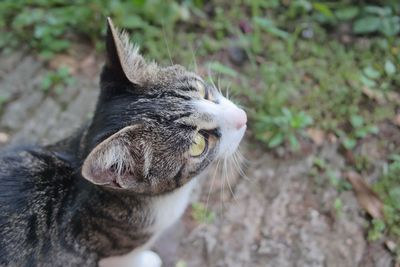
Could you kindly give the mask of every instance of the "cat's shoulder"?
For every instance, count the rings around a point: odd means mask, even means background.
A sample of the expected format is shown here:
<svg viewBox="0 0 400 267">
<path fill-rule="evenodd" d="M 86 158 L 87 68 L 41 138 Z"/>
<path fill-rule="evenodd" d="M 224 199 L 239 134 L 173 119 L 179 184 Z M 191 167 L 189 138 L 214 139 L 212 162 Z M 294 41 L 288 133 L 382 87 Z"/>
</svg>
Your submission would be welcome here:
<svg viewBox="0 0 400 267">
<path fill-rule="evenodd" d="M 33 176 L 39 173 L 50 175 L 52 174 L 51 170 L 57 171 L 61 168 L 67 169 L 71 168 L 71 165 L 62 154 L 56 153 L 44 147 L 38 146 L 21 146 L 19 147 L 13 147 L 0 150 L 0 179 L 5 178 L 11 175 L 15 177 L 20 175 L 27 176 Z"/>
<path fill-rule="evenodd" d="M 24 205 L 29 205 L 29 202 L 38 191 L 46 191 L 46 188 L 51 186 L 58 179 L 64 179 L 72 174 L 72 169 L 69 163 L 57 154 L 43 147 L 37 146 L 26 146 L 22 147 L 15 147 L 1 150 L 0 155 L 0 202 L 3 209 L 13 203 L 13 209 L 23 208 Z"/>
</svg>

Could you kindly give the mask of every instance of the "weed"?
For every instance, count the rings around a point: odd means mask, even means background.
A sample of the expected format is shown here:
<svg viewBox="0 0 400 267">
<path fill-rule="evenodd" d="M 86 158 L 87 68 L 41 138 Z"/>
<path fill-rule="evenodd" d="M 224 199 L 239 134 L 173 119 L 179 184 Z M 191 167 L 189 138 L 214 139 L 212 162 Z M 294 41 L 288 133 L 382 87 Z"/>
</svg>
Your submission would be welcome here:
<svg viewBox="0 0 400 267">
<path fill-rule="evenodd" d="M 183 260 L 180 260 L 176 263 L 175 267 L 187 267 L 187 263 Z"/>
<path fill-rule="evenodd" d="M 371 223 L 370 224 L 370 228 L 368 232 L 368 240 L 375 241 L 380 239 L 383 235 L 383 233 L 386 228 L 385 224 L 382 220 L 378 219 L 372 219 Z"/>
<path fill-rule="evenodd" d="M 257 122 L 256 126 L 257 138 L 262 141 L 267 142 L 268 146 L 271 148 L 278 146 L 287 141 L 289 142 L 292 149 L 297 150 L 299 147 L 299 143 L 296 134 L 300 133 L 304 134 L 304 130 L 306 127 L 311 125 L 313 121 L 311 117 L 306 114 L 307 113 L 301 112 L 295 113 L 286 108 L 282 108 L 281 113 L 274 116 L 266 114 L 261 113 L 261 112 L 256 115 Z"/>
<path fill-rule="evenodd" d="M 400 256 L 400 155 L 394 155 L 391 157 L 392 161 L 389 165 L 388 168 L 379 180 L 374 186 L 374 190 L 378 193 L 383 202 L 384 206 L 384 221 L 372 222 L 372 226 L 369 233 L 369 237 L 374 239 L 379 238 L 379 234 L 381 234 L 385 231 L 390 239 L 392 239 L 397 245 L 397 250 L 396 252 L 399 258 Z"/>
<path fill-rule="evenodd" d="M 333 206 L 336 212 L 336 216 L 339 217 L 342 215 L 343 211 L 343 202 L 338 196 L 334 201 Z"/>
<path fill-rule="evenodd" d="M 201 203 L 193 203 L 192 206 L 192 216 L 196 222 L 200 223 L 201 224 L 210 224 L 214 221 L 215 217 L 215 214 L 211 211 L 207 210 L 207 208 Z"/>
<path fill-rule="evenodd" d="M 70 75 L 70 70 L 66 67 L 59 67 L 58 69 L 54 71 L 50 71 L 45 74 L 41 81 L 41 89 L 46 92 L 48 92 L 52 90 L 57 94 L 62 94 L 65 86 L 74 84 L 75 83 L 75 79 Z"/>
<path fill-rule="evenodd" d="M 107 1 L 99 0 L 91 1 L 88 5 L 87 1 L 79 0 L 66 1 L 52 0 L 15 1 L 11 0 L 2 0 L 0 4 L 0 26 L 5 33 L 0 36 L 0 48 L 7 49 L 17 46 L 22 43 L 26 43 L 32 48 L 36 49 L 45 58 L 49 58 L 54 54 L 65 50 L 70 47 L 72 40 L 69 36 L 73 33 L 81 36 L 94 43 L 105 33 L 105 17 L 110 16 L 114 18 L 116 25 L 135 31 L 134 41 L 147 48 L 151 55 L 159 57 L 168 53 L 163 49 L 159 49 L 164 36 L 161 31 L 171 34 L 177 21 L 188 19 L 188 10 L 186 4 L 179 4 L 174 1 L 155 0 L 151 1 L 138 0 L 134 1 Z M 159 10 L 163 10 L 163 16 L 158 15 Z"/>
</svg>

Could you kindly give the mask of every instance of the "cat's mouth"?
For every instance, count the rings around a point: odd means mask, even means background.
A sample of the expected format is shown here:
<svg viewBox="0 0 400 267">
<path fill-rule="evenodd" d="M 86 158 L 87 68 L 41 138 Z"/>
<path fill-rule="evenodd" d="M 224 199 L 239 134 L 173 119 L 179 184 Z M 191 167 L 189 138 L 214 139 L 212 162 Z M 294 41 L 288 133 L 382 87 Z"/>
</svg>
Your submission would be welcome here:
<svg viewBox="0 0 400 267">
<path fill-rule="evenodd" d="M 235 152 L 238 148 L 240 143 L 243 138 L 244 135 L 247 128 L 246 124 L 245 123 L 242 127 L 237 130 L 234 131 L 230 130 L 226 130 L 226 131 L 222 133 L 223 139 L 221 140 L 220 147 L 220 152 L 218 156 L 221 158 L 226 158 L 234 154 Z"/>
</svg>

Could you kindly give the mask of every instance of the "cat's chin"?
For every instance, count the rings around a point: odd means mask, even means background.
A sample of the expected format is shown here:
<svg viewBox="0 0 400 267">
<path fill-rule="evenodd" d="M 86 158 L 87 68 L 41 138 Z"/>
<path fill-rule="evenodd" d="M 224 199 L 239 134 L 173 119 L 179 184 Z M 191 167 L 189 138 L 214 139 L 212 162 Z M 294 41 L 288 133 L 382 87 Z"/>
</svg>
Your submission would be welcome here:
<svg viewBox="0 0 400 267">
<path fill-rule="evenodd" d="M 220 151 L 217 157 L 222 159 L 227 158 L 231 156 L 235 153 L 238 148 L 240 143 L 243 138 L 244 135 L 247 128 L 246 124 L 239 129 L 233 132 L 231 132 L 225 136 L 225 140 L 222 141 L 220 147 Z"/>
</svg>

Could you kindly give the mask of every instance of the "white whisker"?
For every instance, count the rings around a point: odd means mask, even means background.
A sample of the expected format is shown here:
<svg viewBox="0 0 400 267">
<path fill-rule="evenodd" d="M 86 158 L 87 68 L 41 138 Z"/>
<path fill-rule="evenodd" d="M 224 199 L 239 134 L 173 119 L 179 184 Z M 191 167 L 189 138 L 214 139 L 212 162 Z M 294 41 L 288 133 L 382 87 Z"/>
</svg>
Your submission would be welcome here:
<svg viewBox="0 0 400 267">
<path fill-rule="evenodd" d="M 215 179 L 219 166 L 220 162 L 220 160 L 218 160 L 213 174 L 212 180 L 208 193 L 206 204 L 206 211 L 208 208 L 209 201 L 210 199 L 211 191 L 212 191 Z"/>
<path fill-rule="evenodd" d="M 198 66 L 197 62 L 196 55 L 198 48 L 195 50 L 194 50 L 192 45 L 189 47 L 191 48 L 192 60 L 191 65 L 193 62 L 195 72 L 198 73 Z"/>
<path fill-rule="evenodd" d="M 237 170 L 240 175 L 240 176 L 249 181 L 251 180 L 245 173 L 241 165 L 241 161 L 240 163 L 238 157 L 237 159 L 237 155 L 236 153 L 232 155 L 233 162 L 235 167 L 236 167 Z"/>
<path fill-rule="evenodd" d="M 211 70 L 208 68 L 207 70 L 208 74 L 208 78 L 209 78 L 211 83 L 214 88 L 218 90 L 221 95 L 222 95 L 222 93 L 220 87 L 217 87 L 215 84 L 211 74 Z"/>
<path fill-rule="evenodd" d="M 168 40 L 167 42 L 164 26 L 164 25 L 163 23 L 162 29 L 163 35 L 163 39 L 166 46 L 169 58 L 171 65 L 174 65 L 172 58 L 171 52 L 168 44 Z"/>
<path fill-rule="evenodd" d="M 235 195 L 232 189 L 232 185 L 231 187 L 229 176 L 227 176 L 227 180 L 228 186 L 232 195 L 234 200 L 235 200 L 236 203 L 238 203 L 238 200 Z M 231 172 L 230 170 L 230 174 L 233 176 L 234 175 L 234 171 L 233 168 L 230 168 Z"/>
</svg>

